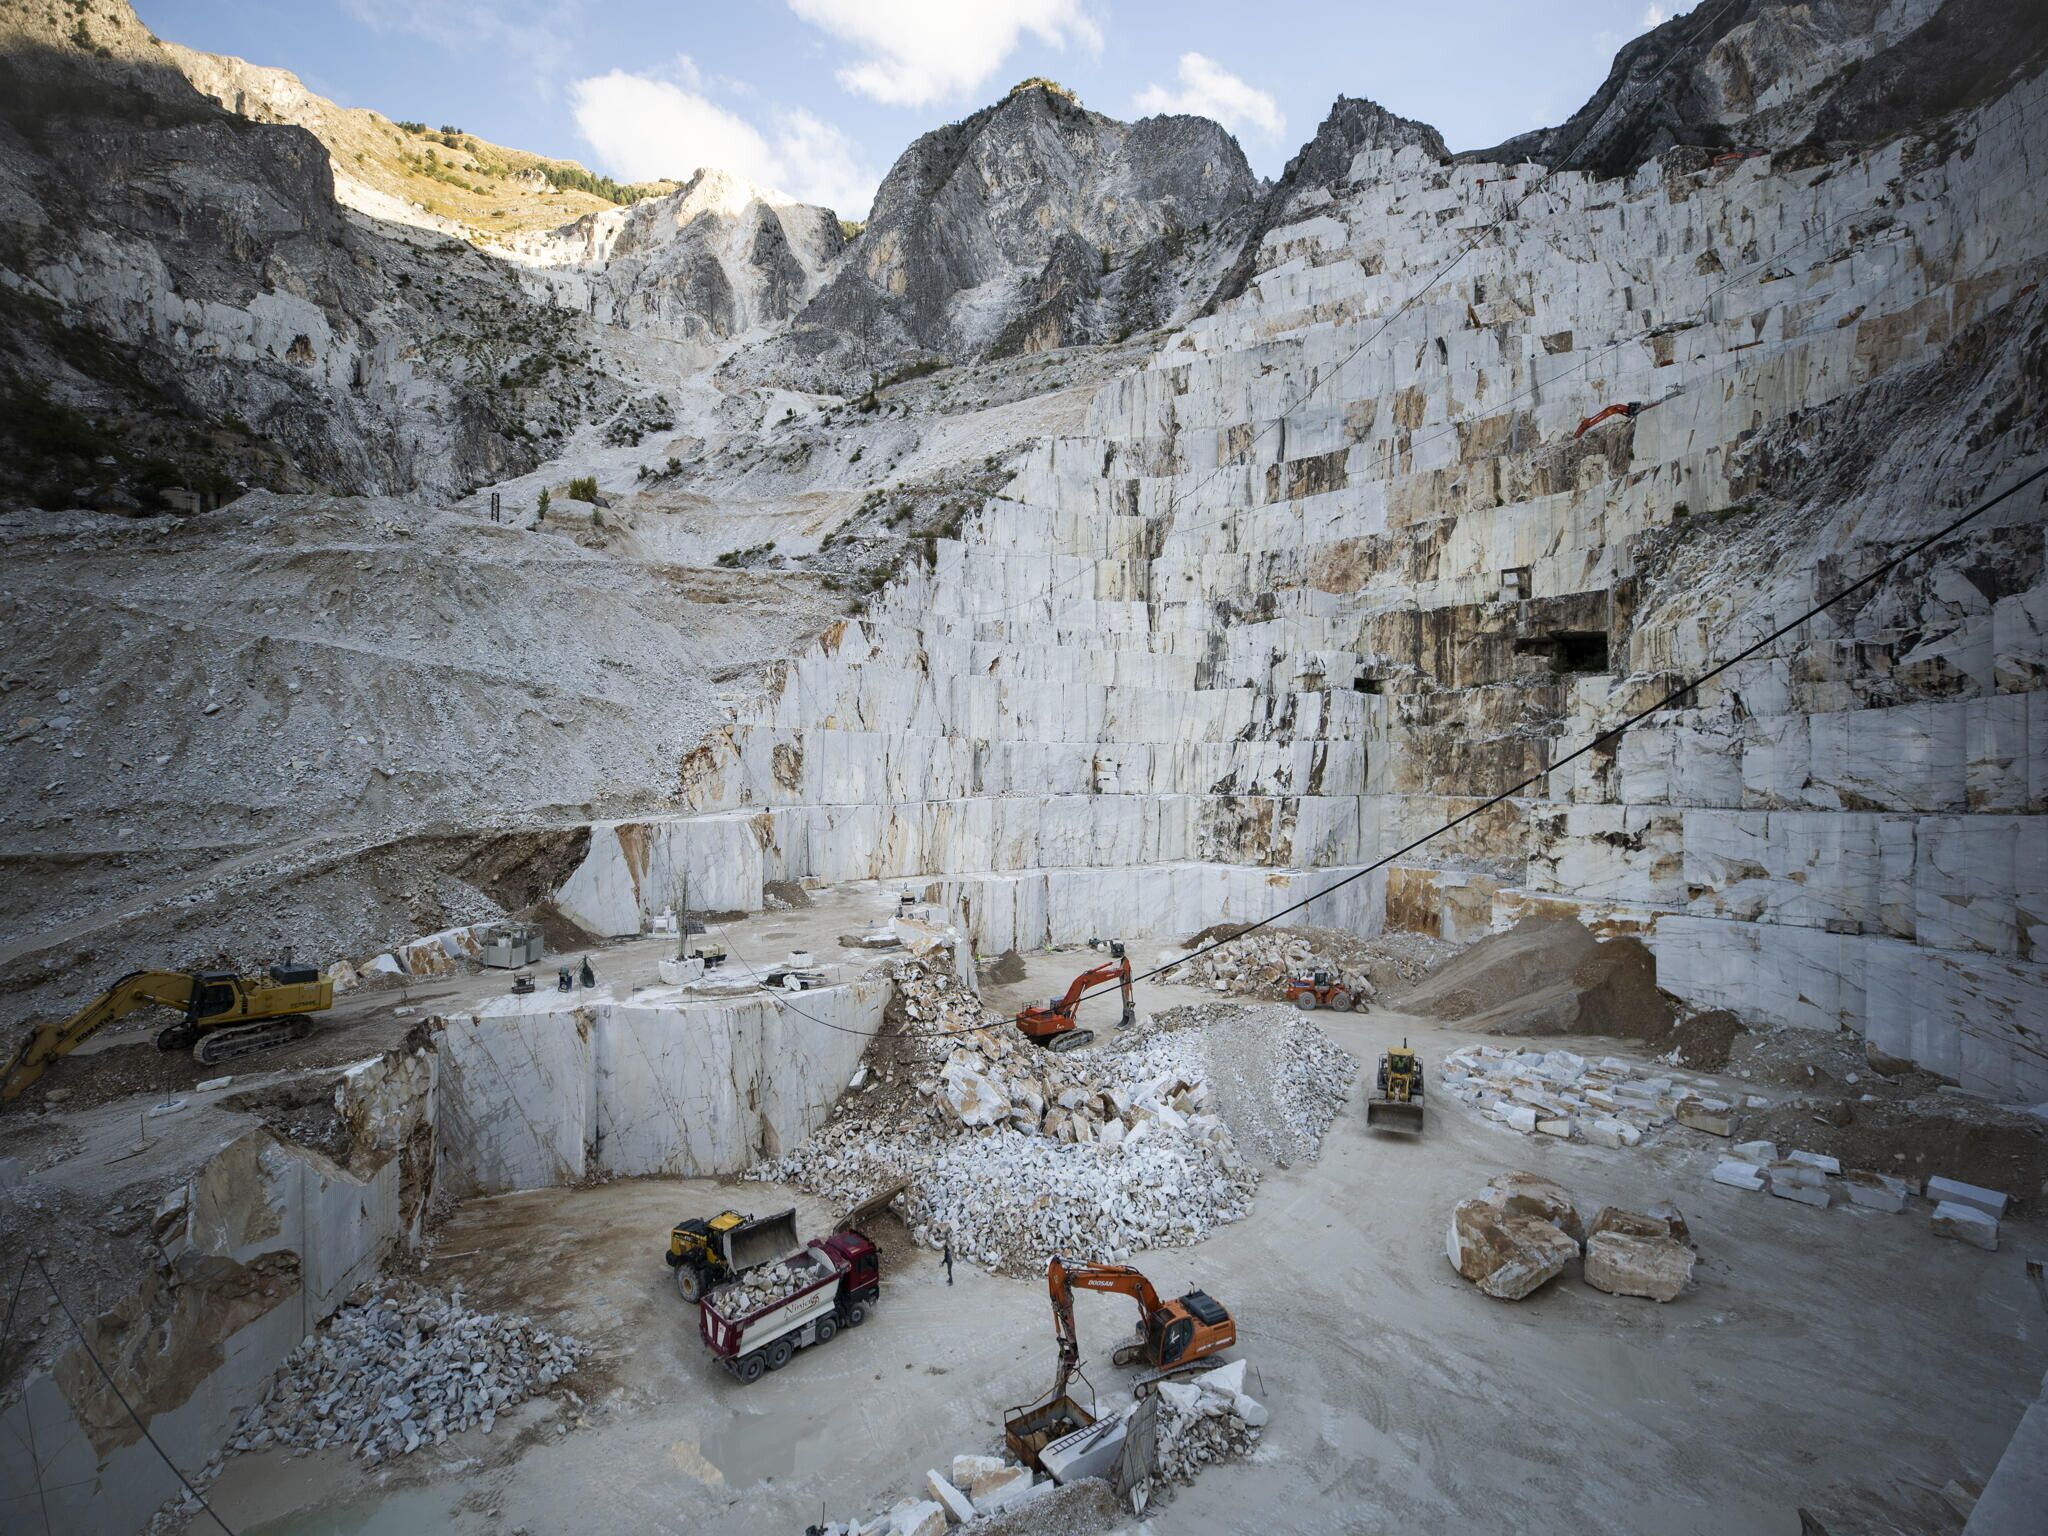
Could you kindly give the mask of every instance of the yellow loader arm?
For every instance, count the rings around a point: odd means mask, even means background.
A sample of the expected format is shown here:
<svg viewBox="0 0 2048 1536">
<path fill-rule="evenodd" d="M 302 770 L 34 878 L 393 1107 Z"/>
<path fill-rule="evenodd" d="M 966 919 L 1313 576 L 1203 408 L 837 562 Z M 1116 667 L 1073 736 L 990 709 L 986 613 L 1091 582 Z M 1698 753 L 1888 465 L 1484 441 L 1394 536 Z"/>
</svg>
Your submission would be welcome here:
<svg viewBox="0 0 2048 1536">
<path fill-rule="evenodd" d="M 121 978 L 116 984 L 66 1020 L 34 1029 L 7 1060 L 0 1082 L 0 1102 L 11 1101 L 39 1079 L 51 1061 L 72 1051 L 98 1030 L 136 1010 L 153 1004 L 185 1009 L 191 1002 L 195 981 L 189 973 L 158 971 L 137 971 Z"/>
</svg>

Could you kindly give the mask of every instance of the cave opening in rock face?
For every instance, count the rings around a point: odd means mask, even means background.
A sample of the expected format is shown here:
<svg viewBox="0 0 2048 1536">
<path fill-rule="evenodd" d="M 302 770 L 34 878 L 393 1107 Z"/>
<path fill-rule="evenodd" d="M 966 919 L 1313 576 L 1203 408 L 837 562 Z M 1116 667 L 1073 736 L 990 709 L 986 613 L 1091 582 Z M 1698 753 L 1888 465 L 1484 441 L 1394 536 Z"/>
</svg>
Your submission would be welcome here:
<svg viewBox="0 0 2048 1536">
<path fill-rule="evenodd" d="M 1517 639 L 1514 649 L 1517 656 L 1535 656 L 1545 660 L 1553 674 L 1601 674 L 1610 671 L 1608 635 L 1601 631 L 1558 631 L 1538 637 Z"/>
</svg>

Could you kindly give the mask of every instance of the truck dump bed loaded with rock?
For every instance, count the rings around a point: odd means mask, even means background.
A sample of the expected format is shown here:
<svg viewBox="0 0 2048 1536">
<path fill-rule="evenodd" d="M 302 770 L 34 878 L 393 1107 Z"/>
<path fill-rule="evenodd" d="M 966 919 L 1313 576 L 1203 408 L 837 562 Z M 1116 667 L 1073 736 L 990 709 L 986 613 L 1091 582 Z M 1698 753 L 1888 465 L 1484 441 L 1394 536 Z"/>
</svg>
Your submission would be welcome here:
<svg viewBox="0 0 2048 1536">
<path fill-rule="evenodd" d="M 741 1382 L 752 1383 L 768 1370 L 781 1369 L 797 1349 L 830 1339 L 840 1328 L 860 1326 L 879 1293 L 879 1250 L 861 1232 L 843 1229 L 779 1261 L 760 1267 L 706 1293 L 700 1304 L 700 1333 L 707 1347 Z"/>
</svg>

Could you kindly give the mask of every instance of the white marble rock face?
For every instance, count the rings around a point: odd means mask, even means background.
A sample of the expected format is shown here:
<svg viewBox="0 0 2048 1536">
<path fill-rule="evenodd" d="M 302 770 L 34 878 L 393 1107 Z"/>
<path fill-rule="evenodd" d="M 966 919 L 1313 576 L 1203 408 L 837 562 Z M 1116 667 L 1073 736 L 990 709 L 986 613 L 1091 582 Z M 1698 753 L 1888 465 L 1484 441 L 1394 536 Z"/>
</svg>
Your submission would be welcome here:
<svg viewBox="0 0 2048 1536">
<path fill-rule="evenodd" d="M 1080 434 L 1048 440 L 963 529 L 790 665 L 787 683 L 736 713 L 685 769 L 687 810 L 623 834 L 655 851 L 643 871 L 602 828 L 564 903 L 601 932 L 633 931 L 678 870 L 750 907 L 765 879 L 921 879 L 959 911 L 983 953 L 1141 930 L 1171 937 L 1271 913 L 1533 773 L 1522 796 L 1292 919 L 1371 932 L 1389 922 L 1458 937 L 1509 923 L 1536 897 L 1643 930 L 1667 988 L 1754 1021 L 1856 1031 L 1975 1090 L 2032 1102 L 2048 1097 L 2048 1068 L 2026 1042 L 2047 1027 L 2048 609 L 2038 495 L 2018 496 L 1914 572 L 1788 636 L 1600 752 L 1545 773 L 1564 752 L 1760 637 L 2002 479 L 2029 449 L 2014 432 L 1967 447 L 1957 424 L 2017 377 L 2020 336 L 2047 306 L 2048 210 L 2021 170 L 2048 97 L 2039 78 L 1972 114 L 1940 155 L 1889 143 L 1796 171 L 1757 158 L 1694 171 L 1654 161 L 1618 181 L 1560 173 L 1418 300 L 1400 309 L 1467 239 L 1466 211 L 1528 190 L 1537 168 L 1436 164 L 1415 147 L 1361 152 L 1346 188 L 1269 234 L 1245 295 L 1173 333 L 1150 363 L 1101 387 Z M 1979 349 L 1962 382 L 1940 371 L 1944 350 L 1967 332 Z M 1652 408 L 1573 438 L 1580 419 L 1622 400 Z M 1808 490 L 1796 465 L 1828 462 L 1838 482 Z M 1607 643 L 1566 663 L 1558 634 Z"/>
</svg>

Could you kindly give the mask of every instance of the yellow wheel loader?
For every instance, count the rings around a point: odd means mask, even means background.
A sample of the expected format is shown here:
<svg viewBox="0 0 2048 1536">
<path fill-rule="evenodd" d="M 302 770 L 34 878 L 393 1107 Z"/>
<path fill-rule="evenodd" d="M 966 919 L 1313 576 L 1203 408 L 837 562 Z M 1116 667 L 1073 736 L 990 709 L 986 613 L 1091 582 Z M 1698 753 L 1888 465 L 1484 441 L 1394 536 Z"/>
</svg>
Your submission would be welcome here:
<svg viewBox="0 0 2048 1536">
<path fill-rule="evenodd" d="M 687 1218 L 673 1226 L 665 1260 L 675 1272 L 678 1290 L 686 1302 L 697 1303 L 706 1291 L 729 1280 L 742 1270 L 788 1256 L 801 1246 L 796 1236 L 795 1209 L 758 1218 L 729 1209 L 708 1218 Z"/>
<path fill-rule="evenodd" d="M 0 1069 L 0 1101 L 10 1101 L 38 1080 L 54 1060 L 71 1052 L 100 1029 L 144 1007 L 161 1006 L 179 1010 L 182 1018 L 158 1032 L 155 1043 L 165 1052 L 189 1047 L 200 1065 L 212 1065 L 244 1053 L 305 1036 L 313 1028 L 310 1015 L 332 1007 L 333 984 L 311 966 L 272 965 L 264 977 L 225 972 L 137 971 L 124 977 L 68 1019 L 31 1031 Z"/>
<path fill-rule="evenodd" d="M 1375 1091 L 1367 1104 L 1367 1122 L 1369 1127 L 1409 1134 L 1420 1134 L 1424 1120 L 1424 1079 L 1420 1053 L 1410 1048 L 1404 1038 L 1401 1048 L 1384 1051 L 1379 1063 Z"/>
</svg>

